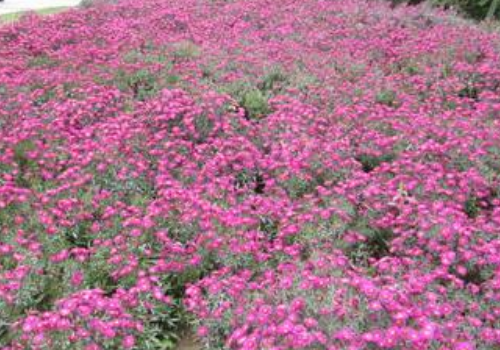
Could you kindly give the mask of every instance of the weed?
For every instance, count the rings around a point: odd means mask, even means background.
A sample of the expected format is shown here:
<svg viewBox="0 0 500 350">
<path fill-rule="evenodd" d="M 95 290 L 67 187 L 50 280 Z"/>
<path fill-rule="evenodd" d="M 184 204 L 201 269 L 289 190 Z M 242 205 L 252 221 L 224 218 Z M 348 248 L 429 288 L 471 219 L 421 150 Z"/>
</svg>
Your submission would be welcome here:
<svg viewBox="0 0 500 350">
<path fill-rule="evenodd" d="M 397 94 L 392 90 L 383 90 L 376 95 L 376 102 L 390 107 L 395 107 L 397 104 Z"/>
<path fill-rule="evenodd" d="M 364 153 L 366 154 L 361 154 L 354 158 L 361 163 L 363 171 L 367 173 L 371 172 L 381 164 L 385 162 L 389 162 L 393 161 L 396 157 L 396 155 L 394 154 L 386 154 L 379 156 L 368 154 Z"/>
</svg>

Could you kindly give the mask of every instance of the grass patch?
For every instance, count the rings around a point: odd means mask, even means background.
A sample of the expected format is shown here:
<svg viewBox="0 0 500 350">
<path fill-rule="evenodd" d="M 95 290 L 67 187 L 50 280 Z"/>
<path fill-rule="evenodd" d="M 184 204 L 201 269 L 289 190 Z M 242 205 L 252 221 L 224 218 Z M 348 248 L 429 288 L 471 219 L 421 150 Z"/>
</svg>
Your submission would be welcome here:
<svg viewBox="0 0 500 350">
<path fill-rule="evenodd" d="M 9 14 L 0 15 L 0 25 L 3 24 L 8 24 L 13 23 L 20 19 L 23 15 L 31 11 L 19 11 L 21 12 L 7 13 Z M 55 14 L 62 12 L 68 9 L 70 7 L 65 6 L 61 6 L 59 7 L 53 7 L 41 9 L 33 11 L 35 14 L 43 16 Z"/>
</svg>

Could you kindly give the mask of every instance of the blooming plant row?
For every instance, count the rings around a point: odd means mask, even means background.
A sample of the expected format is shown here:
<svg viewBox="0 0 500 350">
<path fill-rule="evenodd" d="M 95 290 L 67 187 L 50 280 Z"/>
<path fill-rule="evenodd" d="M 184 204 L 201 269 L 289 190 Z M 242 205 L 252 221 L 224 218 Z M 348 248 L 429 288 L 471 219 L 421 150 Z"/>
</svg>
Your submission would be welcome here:
<svg viewBox="0 0 500 350">
<path fill-rule="evenodd" d="M 18 24 L 0 27 L 0 346 L 4 350 L 172 349 L 183 329 L 192 324 L 206 349 L 263 350 L 318 349 L 367 349 L 491 350 L 500 348 L 500 37 L 465 21 L 421 7 L 390 9 L 386 3 L 360 0 L 146 0 L 103 2 L 47 18 L 26 15 Z"/>
</svg>

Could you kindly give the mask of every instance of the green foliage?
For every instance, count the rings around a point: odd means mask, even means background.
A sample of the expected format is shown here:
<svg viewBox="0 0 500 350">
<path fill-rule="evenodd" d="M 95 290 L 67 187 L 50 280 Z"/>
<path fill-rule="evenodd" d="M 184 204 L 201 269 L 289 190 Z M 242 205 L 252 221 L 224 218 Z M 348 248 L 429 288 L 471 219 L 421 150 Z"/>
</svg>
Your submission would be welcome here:
<svg viewBox="0 0 500 350">
<path fill-rule="evenodd" d="M 208 255 L 199 266 L 189 268 L 180 273 L 168 275 L 162 278 L 162 289 L 166 291 L 168 295 L 172 297 L 173 301 L 171 305 L 159 305 L 146 313 L 147 321 L 150 325 L 141 336 L 141 343 L 144 349 L 159 350 L 168 350 L 175 349 L 181 335 L 187 331 L 193 321 L 191 316 L 185 309 L 183 301 L 185 296 L 185 288 L 205 276 L 211 271 L 215 269 L 215 260 L 212 255 Z"/>
<path fill-rule="evenodd" d="M 197 136 L 195 142 L 199 144 L 205 142 L 210 135 L 213 130 L 214 130 L 214 123 L 212 119 L 208 118 L 206 114 L 202 113 L 195 118 L 194 122 L 196 131 L 198 135 Z"/>
<path fill-rule="evenodd" d="M 14 149 L 14 162 L 17 164 L 19 171 L 16 177 L 16 183 L 19 187 L 30 188 L 35 187 L 40 184 L 40 179 L 37 174 L 38 166 L 37 162 L 29 157 L 29 152 L 34 150 L 36 146 L 31 140 L 24 140 L 16 145 Z"/>
<path fill-rule="evenodd" d="M 161 53 L 143 53 L 136 51 L 131 51 L 123 57 L 124 62 L 131 64 L 138 64 L 152 66 L 162 65 L 162 69 L 143 68 L 131 71 L 124 69 L 119 69 L 112 73 L 113 77 L 109 79 L 99 76 L 94 77 L 96 83 L 106 85 L 114 85 L 123 92 L 130 93 L 135 100 L 144 101 L 156 96 L 162 89 L 171 87 L 180 81 L 180 77 L 172 72 L 172 63 L 168 61 L 167 56 Z M 132 106 L 128 106 L 129 111 L 133 109 Z"/>
<path fill-rule="evenodd" d="M 252 120 L 259 119 L 271 113 L 271 109 L 268 102 L 270 98 L 282 92 L 285 86 L 289 84 L 289 78 L 280 67 L 273 67 L 259 79 L 255 82 L 247 81 L 235 81 L 225 85 L 219 90 L 232 96 L 245 111 L 245 118 Z M 214 72 L 208 71 L 202 74 L 212 75 Z"/>
<path fill-rule="evenodd" d="M 418 67 L 414 65 L 409 65 L 405 67 L 404 71 L 410 75 L 413 75 L 411 76 L 418 74 L 420 71 Z"/>
<path fill-rule="evenodd" d="M 447 8 L 452 8 L 457 10 L 466 16 L 477 20 L 490 19 L 496 18 L 497 20 L 500 16 L 500 0 L 429 0 L 429 3 L 435 6 Z M 415 5 L 424 2 L 424 0 L 389 0 L 394 5 L 406 4 Z"/>
<path fill-rule="evenodd" d="M 71 247 L 80 248 L 89 248 L 92 244 L 93 237 L 89 231 L 91 223 L 90 221 L 82 221 L 73 226 L 69 227 L 64 230 L 64 235 L 68 243 Z"/>
<path fill-rule="evenodd" d="M 51 68 L 56 66 L 60 63 L 58 61 L 54 59 L 47 55 L 40 55 L 32 57 L 28 60 L 27 65 L 30 68 Z"/>
<path fill-rule="evenodd" d="M 279 231 L 279 223 L 275 220 L 272 219 L 268 217 L 262 216 L 259 220 L 259 231 L 263 232 L 265 234 L 269 241 L 270 241 L 274 240 L 277 236 Z"/>
<path fill-rule="evenodd" d="M 149 325 L 140 336 L 139 340 L 139 344 L 141 344 L 141 349 L 148 350 L 171 350 L 176 348 L 176 345 L 179 340 L 179 335 L 182 331 L 182 329 L 187 327 L 187 323 L 188 317 L 182 305 L 182 300 L 179 298 L 175 298 L 172 305 L 159 304 L 154 308 L 150 310 L 144 310 L 144 314 L 145 320 Z M 168 290 L 168 285 L 166 289 Z"/>
<path fill-rule="evenodd" d="M 147 99 L 156 95 L 159 91 L 159 87 L 157 79 L 155 75 L 148 70 L 142 69 L 134 72 L 127 72 L 123 70 L 118 70 L 116 74 L 114 79 L 118 88 L 122 91 L 130 92 L 133 94 L 134 98 L 143 101 Z"/>
<path fill-rule="evenodd" d="M 56 93 L 54 89 L 49 89 L 51 88 L 44 90 L 43 93 L 38 96 L 33 102 L 35 106 L 41 106 L 46 103 L 55 98 L 56 97 Z"/>
<path fill-rule="evenodd" d="M 256 194 L 264 194 L 265 184 L 263 176 L 259 171 L 250 171 L 246 169 L 236 174 L 234 182 L 233 181 L 234 189 L 236 190 L 248 187 L 251 187 Z"/>
<path fill-rule="evenodd" d="M 123 55 L 123 59 L 126 63 L 130 63 L 134 64 L 137 63 L 156 64 L 154 63 L 163 64 L 168 64 L 169 58 L 167 54 L 163 52 L 144 52 L 140 50 L 133 50 Z"/>
<path fill-rule="evenodd" d="M 270 112 L 270 109 L 268 105 L 268 94 L 260 90 L 249 82 L 237 81 L 226 85 L 222 89 L 222 91 L 232 96 L 245 111 L 245 117 L 248 119 L 257 119 L 264 116 Z"/>
<path fill-rule="evenodd" d="M 498 11 L 500 3 L 500 0 L 433 0 L 434 4 L 441 6 L 453 7 L 458 9 L 466 15 L 471 17 L 475 19 L 484 19 L 486 18 L 491 19 L 499 15 Z"/>
<path fill-rule="evenodd" d="M 29 167 L 34 166 L 34 162 L 28 157 L 28 152 L 33 151 L 36 147 L 32 140 L 27 139 L 18 143 L 14 148 L 14 160 L 18 165 L 21 170 L 25 169 Z"/>
<path fill-rule="evenodd" d="M 267 73 L 257 85 L 258 89 L 263 92 L 271 92 L 277 89 L 280 89 L 283 85 L 287 83 L 287 77 L 283 71 L 279 68 L 273 68 Z"/>
<path fill-rule="evenodd" d="M 477 100 L 479 95 L 479 91 L 476 87 L 471 84 L 467 84 L 466 86 L 459 91 L 458 96 L 462 98 L 467 98 L 475 100 Z"/>
<path fill-rule="evenodd" d="M 392 230 L 376 229 L 367 226 L 363 228 L 362 232 L 365 237 L 365 240 L 354 244 L 347 249 L 347 254 L 355 263 L 366 263 L 366 259 L 371 258 L 379 259 L 389 254 L 390 252 L 390 241 L 393 236 Z"/>
<path fill-rule="evenodd" d="M 201 51 L 200 47 L 194 44 L 193 42 L 189 41 L 181 41 L 183 42 L 179 42 L 174 45 L 174 50 L 173 54 L 174 58 L 175 61 L 182 60 L 188 60 L 200 56 L 201 52 Z"/>
<path fill-rule="evenodd" d="M 464 210 L 465 212 L 469 218 L 475 218 L 479 215 L 480 211 L 479 202 L 477 197 L 475 196 L 470 196 L 466 201 L 464 204 Z"/>
<path fill-rule="evenodd" d="M 296 199 L 301 198 L 307 194 L 311 193 L 316 189 L 316 184 L 312 181 L 308 181 L 302 178 L 294 176 L 283 185 L 291 199 Z"/>
<path fill-rule="evenodd" d="M 242 107 L 245 109 L 247 117 L 250 119 L 257 119 L 262 117 L 270 112 L 270 109 L 268 105 L 268 101 L 266 97 L 262 91 L 257 89 L 252 89 L 244 94 L 243 98 L 241 102 Z"/>
<path fill-rule="evenodd" d="M 351 230 L 359 234 L 363 237 L 362 239 L 353 243 L 341 242 L 339 246 L 350 259 L 353 263 L 360 265 L 367 265 L 371 258 L 379 259 L 390 254 L 390 243 L 394 236 L 394 233 L 389 229 L 377 228 L 372 225 L 368 217 L 356 213 L 353 220 L 346 226 L 345 230 Z"/>
<path fill-rule="evenodd" d="M 389 162 L 393 161 L 396 157 L 395 154 L 386 154 L 379 156 L 368 154 L 361 154 L 355 158 L 356 160 L 362 164 L 363 171 L 368 173 L 372 171 L 377 167 L 384 162 Z"/>
<path fill-rule="evenodd" d="M 480 267 L 472 263 L 467 263 L 467 271 L 464 275 L 456 274 L 458 278 L 460 278 L 464 283 L 469 284 L 473 284 L 478 286 L 489 280 L 492 276 L 493 272 L 489 269 L 485 267 Z"/>
<path fill-rule="evenodd" d="M 79 5 L 80 7 L 85 8 L 89 8 L 95 6 L 99 4 L 107 4 L 105 3 L 115 4 L 119 1 L 117 0 L 82 0 Z"/>
<path fill-rule="evenodd" d="M 385 89 L 387 90 L 383 90 L 376 95 L 376 102 L 387 106 L 392 107 L 396 106 L 396 100 L 397 96 L 395 92 L 392 90 Z"/>
</svg>

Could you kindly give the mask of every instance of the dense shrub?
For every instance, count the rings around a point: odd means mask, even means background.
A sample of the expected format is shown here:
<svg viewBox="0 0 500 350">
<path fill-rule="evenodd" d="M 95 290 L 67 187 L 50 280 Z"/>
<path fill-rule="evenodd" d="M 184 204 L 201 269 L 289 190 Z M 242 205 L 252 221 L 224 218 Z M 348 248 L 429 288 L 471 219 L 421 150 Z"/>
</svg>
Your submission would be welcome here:
<svg viewBox="0 0 500 350">
<path fill-rule="evenodd" d="M 487 19 L 499 18 L 500 14 L 500 1 L 496 0 L 428 0 L 427 2 L 432 5 L 449 9 L 455 9 L 463 15 L 469 17 L 480 20 Z M 425 2 L 425 0 L 390 0 L 393 5 L 402 5 L 400 4 L 416 5 Z"/>
<path fill-rule="evenodd" d="M 189 327 L 194 327 L 205 349 L 259 350 L 324 349 L 490 350 L 500 347 L 500 70 L 499 36 L 443 12 L 416 7 L 392 7 L 386 2 L 319 0 L 124 0 L 116 2 L 97 1 L 91 6 L 43 19 L 30 14 L 14 25 L 0 28 L 0 348 L 4 350 L 106 349 L 169 350 Z"/>
</svg>

